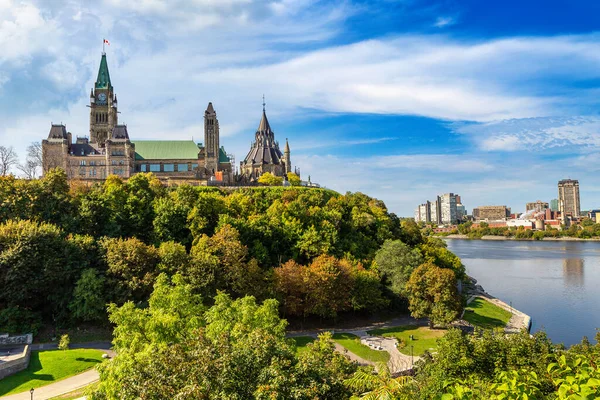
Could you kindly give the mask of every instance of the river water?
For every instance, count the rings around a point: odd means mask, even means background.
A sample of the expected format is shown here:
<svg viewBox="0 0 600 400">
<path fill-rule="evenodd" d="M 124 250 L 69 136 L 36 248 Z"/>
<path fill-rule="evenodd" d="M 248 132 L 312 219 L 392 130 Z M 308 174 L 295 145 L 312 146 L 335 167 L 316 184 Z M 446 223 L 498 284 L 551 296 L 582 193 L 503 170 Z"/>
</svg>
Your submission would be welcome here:
<svg viewBox="0 0 600 400">
<path fill-rule="evenodd" d="M 593 343 L 596 329 L 600 327 L 600 242 L 533 241 L 447 240 L 448 248 L 462 259 L 469 275 L 477 279 L 478 283 L 490 294 L 508 303 L 532 317 L 532 332 L 543 329 L 554 342 L 561 342 L 568 346 L 581 341 L 585 334 Z"/>
</svg>

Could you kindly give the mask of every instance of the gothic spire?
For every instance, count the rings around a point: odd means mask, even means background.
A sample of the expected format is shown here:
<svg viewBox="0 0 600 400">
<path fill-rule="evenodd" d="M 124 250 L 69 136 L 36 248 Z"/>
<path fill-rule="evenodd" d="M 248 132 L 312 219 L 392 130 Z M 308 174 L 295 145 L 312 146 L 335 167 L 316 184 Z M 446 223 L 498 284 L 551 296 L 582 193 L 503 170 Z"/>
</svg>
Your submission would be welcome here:
<svg viewBox="0 0 600 400">
<path fill-rule="evenodd" d="M 95 83 L 95 89 L 107 89 L 112 90 L 112 87 L 109 72 L 108 66 L 105 53 L 103 53 L 102 56 L 98 73 L 97 79 Z"/>
<path fill-rule="evenodd" d="M 287 153 L 291 152 L 290 151 L 288 140 L 286 137 L 286 143 L 284 151 Z"/>
<path fill-rule="evenodd" d="M 263 104 L 262 102 L 263 107 L 263 111 L 261 120 L 258 127 L 257 132 L 272 133 L 266 114 L 265 107 L 264 94 L 263 96 Z"/>
</svg>

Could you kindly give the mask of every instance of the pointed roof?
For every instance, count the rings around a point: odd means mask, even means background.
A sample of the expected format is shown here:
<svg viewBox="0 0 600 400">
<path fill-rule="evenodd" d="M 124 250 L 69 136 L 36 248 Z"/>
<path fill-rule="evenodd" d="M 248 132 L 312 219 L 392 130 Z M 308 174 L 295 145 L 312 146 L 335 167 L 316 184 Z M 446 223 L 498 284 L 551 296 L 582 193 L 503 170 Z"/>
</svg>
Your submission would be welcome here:
<svg viewBox="0 0 600 400">
<path fill-rule="evenodd" d="M 291 152 L 290 151 L 288 140 L 286 137 L 286 143 L 284 151 L 287 153 Z"/>
<path fill-rule="evenodd" d="M 112 89 L 108 66 L 105 53 L 103 53 L 102 56 L 98 73 L 97 79 L 95 83 L 95 89 Z"/>
<path fill-rule="evenodd" d="M 213 107 L 212 102 L 209 102 L 206 112 L 207 114 L 211 114 L 215 113 L 215 111 Z"/>
<path fill-rule="evenodd" d="M 272 132 L 266 114 L 265 110 L 263 109 L 262 117 L 258 127 L 257 132 Z"/>
</svg>

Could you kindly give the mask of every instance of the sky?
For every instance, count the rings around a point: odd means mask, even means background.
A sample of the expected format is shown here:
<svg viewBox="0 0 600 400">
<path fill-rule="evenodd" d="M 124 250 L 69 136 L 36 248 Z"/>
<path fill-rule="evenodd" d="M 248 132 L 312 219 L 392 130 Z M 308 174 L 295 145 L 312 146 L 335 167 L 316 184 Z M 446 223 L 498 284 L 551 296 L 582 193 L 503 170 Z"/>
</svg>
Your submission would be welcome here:
<svg viewBox="0 0 600 400">
<path fill-rule="evenodd" d="M 412 216 L 417 205 L 445 192 L 459 193 L 467 210 L 484 205 L 508 205 L 515 212 L 524 211 L 526 202 L 556 199 L 558 179 L 579 179 L 582 209 L 600 208 L 600 19 L 600 2 L 576 0 L 439 0 L 354 0 L 342 1 L 280 0 L 42 0 L 38 1 L 0 0 L 0 145 L 13 146 L 23 159 L 27 145 L 47 137 L 51 123 L 64 123 L 74 136 L 89 136 L 89 93 L 97 74 L 104 37 L 111 42 L 106 50 L 112 83 L 119 100 L 120 122 L 127 124 L 131 139 L 203 139 L 203 113 L 209 101 L 214 105 L 220 123 L 221 143 L 238 163 L 245 157 L 261 117 L 263 93 L 271 126 L 281 144 L 288 137 L 293 164 L 299 168 L 303 177 L 340 192 L 359 191 L 384 200 L 390 211 L 402 216 Z"/>
</svg>

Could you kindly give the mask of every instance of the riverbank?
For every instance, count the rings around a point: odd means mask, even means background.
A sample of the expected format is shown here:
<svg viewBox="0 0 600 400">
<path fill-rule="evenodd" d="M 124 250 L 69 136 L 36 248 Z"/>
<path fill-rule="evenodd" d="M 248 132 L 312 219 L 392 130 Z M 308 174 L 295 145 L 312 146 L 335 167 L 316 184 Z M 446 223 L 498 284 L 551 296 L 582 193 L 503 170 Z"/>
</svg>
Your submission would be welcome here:
<svg viewBox="0 0 600 400">
<path fill-rule="evenodd" d="M 525 329 L 529 332 L 532 324 L 532 317 L 521 311 L 516 309 L 510 305 L 486 292 L 481 285 L 478 285 L 476 278 L 468 277 L 472 280 L 473 288 L 469 294 L 471 294 L 467 301 L 467 305 L 477 298 L 480 298 L 493 304 L 511 313 L 511 317 L 506 325 L 505 330 L 506 333 L 517 333 Z"/>
<path fill-rule="evenodd" d="M 520 238 L 500 236 L 488 235 L 483 236 L 480 238 L 471 238 L 466 235 L 462 234 L 453 234 L 449 235 L 437 235 L 435 236 L 444 239 L 474 240 L 504 241 L 551 241 L 555 242 L 566 241 L 600 242 L 600 238 L 586 238 L 564 237 L 544 237 L 543 239 L 525 238 Z"/>
</svg>

